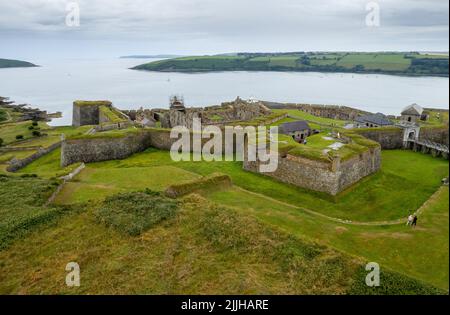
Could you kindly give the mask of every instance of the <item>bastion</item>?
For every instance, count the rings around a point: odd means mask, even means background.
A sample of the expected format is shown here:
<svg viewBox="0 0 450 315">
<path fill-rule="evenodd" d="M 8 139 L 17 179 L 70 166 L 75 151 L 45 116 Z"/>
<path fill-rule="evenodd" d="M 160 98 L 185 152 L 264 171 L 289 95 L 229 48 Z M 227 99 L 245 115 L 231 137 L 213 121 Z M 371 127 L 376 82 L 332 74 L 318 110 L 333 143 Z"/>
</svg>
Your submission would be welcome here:
<svg viewBox="0 0 450 315">
<path fill-rule="evenodd" d="M 97 125 L 110 123 L 114 124 L 121 123 L 129 121 L 129 118 L 123 113 L 115 108 L 110 101 L 75 101 L 73 104 L 73 118 L 72 122 L 73 126 L 77 127 L 85 125 Z"/>
<path fill-rule="evenodd" d="M 377 172 L 381 167 L 381 146 L 376 142 L 356 136 L 354 139 L 348 138 L 348 146 L 352 148 L 351 154 L 346 154 L 332 153 L 327 156 L 314 157 L 309 153 L 299 151 L 294 148 L 286 150 L 279 150 L 278 159 L 278 166 L 274 172 L 261 173 L 264 175 L 269 176 L 283 182 L 307 189 L 326 193 L 335 196 L 356 183 L 365 177 Z M 258 161 L 249 161 L 246 154 L 243 165 L 243 168 L 248 171 L 259 173 L 262 162 Z"/>
</svg>

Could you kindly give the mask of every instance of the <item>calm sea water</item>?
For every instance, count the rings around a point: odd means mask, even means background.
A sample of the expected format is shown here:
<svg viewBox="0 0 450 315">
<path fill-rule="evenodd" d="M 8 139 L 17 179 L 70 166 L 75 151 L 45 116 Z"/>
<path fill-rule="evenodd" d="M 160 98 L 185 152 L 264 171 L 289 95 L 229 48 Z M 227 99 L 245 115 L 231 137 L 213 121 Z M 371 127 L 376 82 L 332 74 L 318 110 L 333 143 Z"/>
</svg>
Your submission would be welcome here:
<svg viewBox="0 0 450 315">
<path fill-rule="evenodd" d="M 31 60 L 43 67 L 35 68 L 0 69 L 0 96 L 6 96 L 19 103 L 27 103 L 50 112 L 63 111 L 63 118 L 52 121 L 54 125 L 71 124 L 72 101 L 79 99 L 89 100 L 104 99 L 111 100 L 119 108 L 127 109 L 143 107 L 150 108 L 167 108 L 170 95 L 179 94 L 184 96 L 187 106 L 198 106 L 213 105 L 232 100 L 239 96 L 243 98 L 253 98 L 271 101 L 346 105 L 373 112 L 382 112 L 386 114 L 399 114 L 402 108 L 412 103 L 417 103 L 425 107 L 448 108 L 449 104 L 448 78 L 421 77 L 418 78 L 382 75 L 333 74 L 313 73 L 258 72 L 231 72 L 196 74 L 162 73 L 129 70 L 128 68 L 152 60 L 118 59 L 76 59 L 54 60 Z"/>
</svg>

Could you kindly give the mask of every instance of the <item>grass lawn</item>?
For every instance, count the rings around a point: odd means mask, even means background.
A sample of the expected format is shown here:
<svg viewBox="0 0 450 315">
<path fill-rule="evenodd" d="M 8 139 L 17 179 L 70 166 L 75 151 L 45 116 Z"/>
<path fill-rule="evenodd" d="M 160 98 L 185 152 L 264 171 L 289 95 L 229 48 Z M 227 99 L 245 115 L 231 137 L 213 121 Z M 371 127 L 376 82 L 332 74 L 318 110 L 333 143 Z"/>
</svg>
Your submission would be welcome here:
<svg viewBox="0 0 450 315">
<path fill-rule="evenodd" d="M 363 269 L 365 261 L 300 237 L 293 237 L 286 233 L 266 226 L 248 215 L 212 205 L 201 197 L 191 196 L 183 201 L 176 217 L 157 224 L 137 237 L 133 237 L 98 222 L 91 207 L 82 213 L 64 217 L 54 227 L 37 230 L 26 238 L 19 240 L 8 249 L 0 252 L 0 293 L 5 294 L 252 294 L 390 294 L 421 294 L 443 293 L 416 280 L 382 269 L 382 287 L 371 289 L 364 285 L 365 273 Z M 70 288 L 65 285 L 66 263 L 76 261 L 81 267 L 81 287 Z"/>
<path fill-rule="evenodd" d="M 14 158 L 19 159 L 23 159 L 37 152 L 37 150 L 28 150 L 24 151 L 16 151 L 0 152 L 0 164 L 4 164 Z"/>
<path fill-rule="evenodd" d="M 411 59 L 404 58 L 404 54 L 371 54 L 363 53 L 361 54 L 350 54 L 344 57 L 337 62 L 337 66 L 341 66 L 347 68 L 352 68 L 358 65 L 364 65 L 364 69 L 371 70 L 378 69 L 388 71 L 402 71 L 407 70 L 411 63 Z"/>
<path fill-rule="evenodd" d="M 141 190 L 148 188 L 157 191 L 162 191 L 172 184 L 179 184 L 200 177 L 194 173 L 188 172 L 182 169 L 171 166 L 157 166 L 153 167 L 112 168 L 94 168 L 88 167 L 81 172 L 81 174 L 76 177 L 76 181 L 68 183 L 57 198 L 55 203 L 64 204 L 69 204 L 79 202 L 84 202 L 90 200 L 99 200 L 116 193 L 137 190 Z"/>
<path fill-rule="evenodd" d="M 71 126 L 63 126 L 53 127 L 48 129 L 44 129 L 43 132 L 47 133 L 49 135 L 59 136 L 63 133 L 66 137 L 82 135 L 83 134 L 90 130 L 93 126 L 86 125 L 86 126 L 75 127 Z"/>
<path fill-rule="evenodd" d="M 0 251 L 8 246 L 15 240 L 22 237 L 33 230 L 37 226 L 45 224 L 51 221 L 62 214 L 62 209 L 55 207 L 45 207 L 44 204 L 59 184 L 59 182 L 35 178 L 0 177 Z"/>
<path fill-rule="evenodd" d="M 71 172 L 81 164 L 79 163 L 74 164 L 61 169 L 60 162 L 61 149 L 59 148 L 55 150 L 33 162 L 18 171 L 17 170 L 17 174 L 35 174 L 41 177 L 46 178 L 60 177 L 66 175 Z"/>
<path fill-rule="evenodd" d="M 449 112 L 439 111 L 428 111 L 426 112 L 430 115 L 427 121 L 422 121 L 419 123 L 423 126 L 440 126 L 444 127 L 446 124 L 448 127 L 449 119 Z"/>
<path fill-rule="evenodd" d="M 315 123 L 319 125 L 323 125 L 331 127 L 341 127 L 345 126 L 348 122 L 346 121 L 328 118 L 326 118 L 315 116 L 306 112 L 294 109 L 275 109 L 272 111 L 277 112 L 287 112 L 291 117 L 295 117 L 299 120 L 305 120 L 309 122 Z"/>
<path fill-rule="evenodd" d="M 31 121 L 23 121 L 25 122 L 12 123 L 8 123 L 0 125 L 0 136 L 4 141 L 4 145 L 7 145 L 17 141 L 16 138 L 17 135 L 23 135 L 24 139 L 28 139 L 33 138 L 32 131 L 27 128 L 31 126 Z M 43 122 L 39 122 L 38 127 L 42 129 L 48 128 L 47 124 Z"/>
<path fill-rule="evenodd" d="M 45 148 L 49 147 L 54 144 L 62 140 L 60 136 L 52 135 L 48 135 L 50 136 L 44 136 L 32 138 L 28 140 L 16 143 L 11 145 L 11 147 L 16 147 L 20 148 L 29 147 L 39 146 Z"/>
<path fill-rule="evenodd" d="M 419 208 L 440 186 L 441 179 L 448 175 L 449 169 L 448 161 L 419 153 L 400 150 L 382 151 L 382 170 L 364 179 L 336 197 L 332 197 L 326 194 L 310 191 L 297 187 L 279 182 L 264 175 L 243 171 L 241 162 L 173 162 L 170 157 L 169 152 L 150 149 L 145 152 L 133 155 L 129 159 L 95 163 L 89 164 L 89 168 L 106 169 L 103 173 L 84 184 L 102 185 L 110 183 L 113 187 L 128 189 L 136 183 L 136 187 L 161 183 L 176 183 L 177 178 L 168 178 L 167 182 L 152 175 L 151 169 L 145 172 L 145 168 L 159 166 L 170 166 L 203 176 L 218 172 L 229 175 L 234 184 L 254 192 L 260 193 L 278 200 L 319 212 L 329 216 L 345 219 L 365 222 L 372 221 L 393 220 L 408 216 L 411 212 Z M 54 173 L 62 171 L 59 165 L 59 155 L 56 151 L 32 163 L 19 172 L 24 173 L 32 173 L 49 176 Z M 132 168 L 141 168 L 145 175 L 138 174 Z M 114 175 L 107 175 L 111 170 L 118 173 Z"/>
<path fill-rule="evenodd" d="M 239 189 L 223 190 L 216 192 L 208 192 L 207 197 L 213 201 L 226 205 L 245 213 L 251 213 L 269 225 L 278 227 L 294 235 L 306 236 L 332 246 L 353 255 L 364 257 L 369 261 L 378 262 L 382 268 L 387 267 L 430 283 L 444 289 L 448 290 L 449 284 L 449 190 L 446 186 L 436 194 L 423 210 L 419 218 L 418 228 L 413 229 L 405 225 L 381 226 L 359 226 L 336 223 L 275 201 L 259 196 L 247 193 Z"/>
<path fill-rule="evenodd" d="M 281 183 L 264 176 L 243 171 L 240 162 L 172 162 L 168 152 L 150 149 L 124 160 L 92 163 L 72 182 L 67 185 L 57 199 L 57 203 L 66 204 L 93 200 L 92 206 L 111 194 L 149 188 L 160 191 L 172 184 L 176 184 L 216 172 L 230 175 L 234 184 L 256 193 L 252 194 L 236 188 L 205 192 L 205 196 L 213 202 L 232 208 L 244 217 L 253 216 L 275 229 L 280 229 L 303 240 L 331 246 L 349 254 L 364 257 L 363 263 L 374 261 L 380 263 L 382 270 L 392 270 L 448 290 L 448 188 L 443 188 L 427 205 L 419 217 L 419 226 L 413 230 L 404 225 L 384 226 L 361 226 L 338 223 L 298 209 L 303 207 L 331 216 L 361 221 L 376 221 L 402 218 L 419 207 L 440 187 L 440 179 L 448 173 L 448 161 L 409 151 L 383 151 L 383 171 L 369 177 L 336 199 Z M 253 226 L 245 220 L 237 222 L 231 230 L 221 231 L 219 222 L 226 225 L 230 222 L 224 216 L 211 223 L 199 215 L 208 208 L 203 201 L 196 201 L 181 217 L 153 228 L 138 238 L 125 237 L 97 223 L 90 211 L 64 218 L 57 227 L 37 232 L 0 253 L 0 293 L 71 293 L 64 285 L 64 266 L 69 261 L 81 262 L 85 284 L 75 293 L 282 293 L 353 292 L 349 280 L 353 281 L 358 267 L 339 258 L 338 278 L 335 282 L 325 284 L 316 278 L 318 274 L 335 270 L 323 261 L 341 254 L 327 252 L 323 260 L 314 260 L 313 264 L 302 265 L 308 272 L 297 276 L 304 279 L 310 275 L 315 279 L 307 278 L 305 286 L 294 279 L 284 277 L 290 272 L 280 269 L 284 262 L 262 259 L 265 254 L 243 253 L 233 245 L 233 252 L 217 250 L 217 245 L 238 244 L 242 238 L 259 239 L 259 233 L 248 236 L 234 235 Z M 50 175 L 59 171 L 59 154 L 57 150 L 31 164 L 21 171 Z M 217 281 L 217 275 L 223 273 L 227 281 Z M 108 281 L 99 279 L 98 274 L 109 275 Z M 232 240 L 215 240 L 232 234 Z M 39 265 L 39 273 L 34 270 L 30 265 Z M 200 235 L 205 229 L 214 234 Z M 306 284 L 314 289 L 307 292 Z M 227 218 L 236 218 L 230 214 Z"/>
</svg>

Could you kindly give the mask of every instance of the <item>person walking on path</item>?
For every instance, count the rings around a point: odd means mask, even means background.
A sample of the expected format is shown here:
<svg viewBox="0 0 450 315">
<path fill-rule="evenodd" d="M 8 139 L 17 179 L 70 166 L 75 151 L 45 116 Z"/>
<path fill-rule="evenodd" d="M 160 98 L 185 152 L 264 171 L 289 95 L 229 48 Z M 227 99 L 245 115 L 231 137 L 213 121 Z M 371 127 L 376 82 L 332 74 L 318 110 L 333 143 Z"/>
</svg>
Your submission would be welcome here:
<svg viewBox="0 0 450 315">
<path fill-rule="evenodd" d="M 412 226 L 412 225 L 414 218 L 412 214 L 410 216 L 409 214 L 406 225 L 408 226 Z"/>
<path fill-rule="evenodd" d="M 418 217 L 415 215 L 412 222 L 412 226 L 415 226 L 413 227 L 417 226 L 417 223 Z"/>
</svg>

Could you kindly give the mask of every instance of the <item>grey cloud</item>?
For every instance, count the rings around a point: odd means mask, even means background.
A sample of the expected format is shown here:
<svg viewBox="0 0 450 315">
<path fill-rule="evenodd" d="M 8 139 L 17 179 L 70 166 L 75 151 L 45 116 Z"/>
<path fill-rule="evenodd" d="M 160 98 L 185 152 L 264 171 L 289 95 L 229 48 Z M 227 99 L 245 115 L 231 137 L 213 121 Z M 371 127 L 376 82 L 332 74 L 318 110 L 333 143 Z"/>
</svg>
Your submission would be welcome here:
<svg viewBox="0 0 450 315">
<path fill-rule="evenodd" d="M 0 0 L 0 38 L 10 38 L 14 36 L 16 40 L 47 38 L 66 40 L 105 40 L 119 42 L 128 42 L 130 47 L 139 43 L 152 43 L 152 49 L 156 46 L 164 49 L 172 44 L 177 49 L 189 51 L 200 50 L 199 43 L 208 43 L 209 50 L 218 52 L 226 47 L 230 49 L 263 50 L 353 50 L 375 49 L 380 50 L 399 49 L 448 49 L 448 0 L 376 0 L 381 9 L 381 28 L 369 29 L 365 26 L 366 5 L 370 0 L 239 0 L 227 1 L 205 0 L 79 0 L 81 12 L 81 28 L 74 30 L 64 24 L 68 0 L 20 0 L 10 1 Z M 423 44 L 414 47 L 414 42 Z"/>
</svg>

